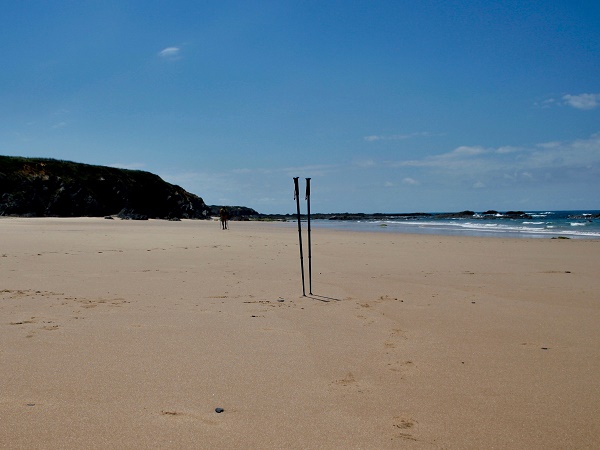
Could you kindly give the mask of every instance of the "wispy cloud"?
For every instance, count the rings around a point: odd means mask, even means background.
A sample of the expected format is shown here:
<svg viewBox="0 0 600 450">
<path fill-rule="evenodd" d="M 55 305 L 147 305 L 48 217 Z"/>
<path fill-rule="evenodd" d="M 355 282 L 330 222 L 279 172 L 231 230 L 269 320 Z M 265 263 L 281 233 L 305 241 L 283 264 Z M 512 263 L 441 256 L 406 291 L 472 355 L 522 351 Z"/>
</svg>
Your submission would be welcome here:
<svg viewBox="0 0 600 450">
<path fill-rule="evenodd" d="M 387 162 L 390 167 L 418 170 L 421 178 L 438 181 L 456 179 L 471 183 L 473 187 L 479 188 L 499 183 L 524 182 L 540 182 L 562 183 L 569 179 L 580 182 L 586 179 L 591 180 L 600 176 L 600 132 L 587 138 L 564 142 L 547 142 L 527 147 L 502 147 L 492 148 L 463 146 L 442 154 L 430 156 L 421 159 Z"/>
<path fill-rule="evenodd" d="M 472 156 L 479 155 L 492 151 L 479 146 L 461 146 L 446 154 L 440 156 L 446 158 L 455 158 L 468 157 Z"/>
<path fill-rule="evenodd" d="M 581 110 L 591 110 L 600 106 L 600 93 L 584 93 L 580 94 L 566 94 L 559 98 L 549 98 L 534 104 L 538 107 L 543 108 L 549 108 L 557 106 L 567 106 Z"/>
<path fill-rule="evenodd" d="M 303 166 L 287 167 L 279 169 L 275 169 L 276 172 L 282 173 L 288 176 L 298 176 L 304 174 L 309 174 L 312 176 L 324 176 L 332 172 L 339 170 L 340 165 L 324 164 L 319 165 L 309 165 Z"/>
<path fill-rule="evenodd" d="M 168 47 L 161 50 L 158 54 L 158 56 L 164 59 L 174 60 L 175 59 L 179 59 L 181 56 L 181 48 L 179 47 Z"/>
<path fill-rule="evenodd" d="M 62 122 L 54 123 L 56 124 L 52 125 L 52 129 L 58 129 L 66 127 L 68 124 L 68 122 L 64 121 L 60 121 Z"/>
<path fill-rule="evenodd" d="M 420 183 L 418 181 L 411 177 L 405 177 L 402 181 L 403 184 L 408 185 L 419 185 Z"/>
<path fill-rule="evenodd" d="M 584 110 L 589 110 L 594 109 L 599 106 L 600 102 L 600 93 L 582 93 L 584 94 L 574 95 L 568 94 L 563 96 L 562 99 L 564 103 L 574 108 Z"/>
<path fill-rule="evenodd" d="M 415 159 L 388 161 L 369 160 L 368 164 L 358 164 L 354 161 L 318 165 L 267 167 L 239 167 L 234 169 L 210 170 L 203 172 L 181 172 L 161 175 L 166 181 L 177 184 L 199 195 L 209 204 L 238 204 L 252 207 L 262 212 L 288 212 L 294 210 L 292 177 L 300 177 L 304 187 L 304 177 L 313 177 L 315 210 L 335 210 L 352 207 L 354 195 L 372 188 L 370 204 L 386 198 L 380 207 L 385 208 L 386 202 L 405 201 L 407 205 L 416 200 L 425 201 L 434 193 L 440 197 L 455 195 L 465 202 L 469 194 L 478 195 L 506 196 L 506 202 L 512 202 L 515 190 L 525 193 L 537 191 L 543 198 L 544 192 L 554 192 L 564 185 L 575 184 L 583 190 L 597 190 L 600 173 L 600 133 L 582 139 L 567 141 L 554 141 L 525 146 L 460 146 L 438 154 Z M 385 197 L 403 190 L 411 193 L 405 197 Z"/>
<path fill-rule="evenodd" d="M 194 172 L 158 173 L 162 178 L 171 183 L 180 185 L 189 191 L 201 196 L 207 204 L 237 204 L 256 208 L 264 212 L 285 210 L 292 205 L 293 191 L 292 177 L 300 177 L 304 184 L 303 177 L 325 178 L 334 172 L 341 170 L 343 166 L 322 164 L 318 165 L 295 166 L 270 168 L 258 167 L 242 167 L 220 171 Z"/>
<path fill-rule="evenodd" d="M 361 168 L 371 168 L 376 166 L 377 165 L 375 161 L 371 159 L 358 159 L 353 162 L 353 165 L 358 167 Z"/>
<path fill-rule="evenodd" d="M 414 133 L 405 134 L 383 135 L 371 135 L 363 137 L 363 140 L 370 142 L 381 141 L 385 141 L 404 140 L 419 137 L 427 136 L 431 133 L 425 132 L 416 132 Z"/>
<path fill-rule="evenodd" d="M 554 98 L 548 98 L 550 99 L 546 99 L 540 102 L 536 102 L 535 105 L 536 106 L 542 108 L 550 108 L 557 105 L 557 100 Z"/>
</svg>

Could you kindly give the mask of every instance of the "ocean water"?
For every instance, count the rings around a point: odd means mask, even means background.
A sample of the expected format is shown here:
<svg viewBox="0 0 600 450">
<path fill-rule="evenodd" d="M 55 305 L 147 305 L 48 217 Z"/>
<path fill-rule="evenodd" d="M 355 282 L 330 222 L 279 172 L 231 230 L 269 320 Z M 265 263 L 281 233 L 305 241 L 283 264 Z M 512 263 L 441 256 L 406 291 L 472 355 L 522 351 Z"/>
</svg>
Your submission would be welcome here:
<svg viewBox="0 0 600 450">
<path fill-rule="evenodd" d="M 484 236 L 494 237 L 547 238 L 557 237 L 584 239 L 600 239 L 600 218 L 593 217 L 600 214 L 600 210 L 579 210 L 575 211 L 524 211 L 532 218 L 514 218 L 500 214 L 492 217 L 477 214 L 471 218 L 438 218 L 434 216 L 426 217 L 395 218 L 378 220 L 311 220 L 311 228 L 326 228 L 344 230 L 394 233 L 408 233 L 442 235 Z"/>
</svg>

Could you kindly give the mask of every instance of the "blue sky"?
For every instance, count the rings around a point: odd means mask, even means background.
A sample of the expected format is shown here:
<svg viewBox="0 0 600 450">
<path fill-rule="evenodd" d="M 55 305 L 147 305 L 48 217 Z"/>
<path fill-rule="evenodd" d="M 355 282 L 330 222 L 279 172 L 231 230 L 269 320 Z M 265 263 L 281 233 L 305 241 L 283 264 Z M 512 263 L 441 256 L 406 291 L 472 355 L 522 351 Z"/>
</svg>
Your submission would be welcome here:
<svg viewBox="0 0 600 450">
<path fill-rule="evenodd" d="M 0 154 L 45 157 L 150 171 L 202 197 L 206 203 L 244 205 L 265 213 L 294 213 L 292 177 L 312 177 L 312 212 L 422 212 L 496 209 L 500 210 L 599 209 L 600 175 L 600 1 L 432 1 L 226 1 L 62 1 L 23 0 L 0 3 L 0 39 L 3 44 L 0 77 Z"/>
</svg>

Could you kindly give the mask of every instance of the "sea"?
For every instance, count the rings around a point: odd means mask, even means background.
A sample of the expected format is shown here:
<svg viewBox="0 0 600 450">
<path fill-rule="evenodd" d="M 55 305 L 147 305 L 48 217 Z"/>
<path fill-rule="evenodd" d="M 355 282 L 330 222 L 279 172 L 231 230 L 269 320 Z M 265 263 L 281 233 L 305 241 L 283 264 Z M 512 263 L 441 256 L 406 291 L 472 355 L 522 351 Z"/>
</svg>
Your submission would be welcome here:
<svg viewBox="0 0 600 450">
<path fill-rule="evenodd" d="M 516 218 L 499 213 L 492 216 L 488 215 L 478 214 L 468 218 L 436 218 L 436 215 L 403 218 L 399 217 L 370 220 L 311 220 L 311 228 L 324 228 L 342 230 L 390 233 L 402 233 L 440 235 L 524 238 L 560 238 L 583 239 L 600 239 L 600 210 L 574 210 L 570 211 L 525 211 L 528 218 Z M 302 227 L 307 227 L 305 222 Z"/>
</svg>

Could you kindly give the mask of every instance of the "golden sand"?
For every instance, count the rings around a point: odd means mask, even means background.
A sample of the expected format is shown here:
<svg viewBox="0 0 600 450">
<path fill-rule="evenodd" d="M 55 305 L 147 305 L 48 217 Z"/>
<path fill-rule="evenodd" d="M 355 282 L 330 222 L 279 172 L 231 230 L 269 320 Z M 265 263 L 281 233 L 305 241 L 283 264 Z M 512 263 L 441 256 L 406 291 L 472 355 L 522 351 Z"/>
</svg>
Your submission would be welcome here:
<svg viewBox="0 0 600 450">
<path fill-rule="evenodd" d="M 1 218 L 0 223 L 0 448 L 373 448 L 598 448 L 600 437 L 600 240 L 513 239 L 346 232 L 312 229 L 313 295 L 309 295 L 306 249 L 306 297 L 302 297 L 297 229 L 289 224 L 232 222 L 226 232 L 216 222 L 114 221 L 102 219 L 39 219 Z"/>
</svg>

